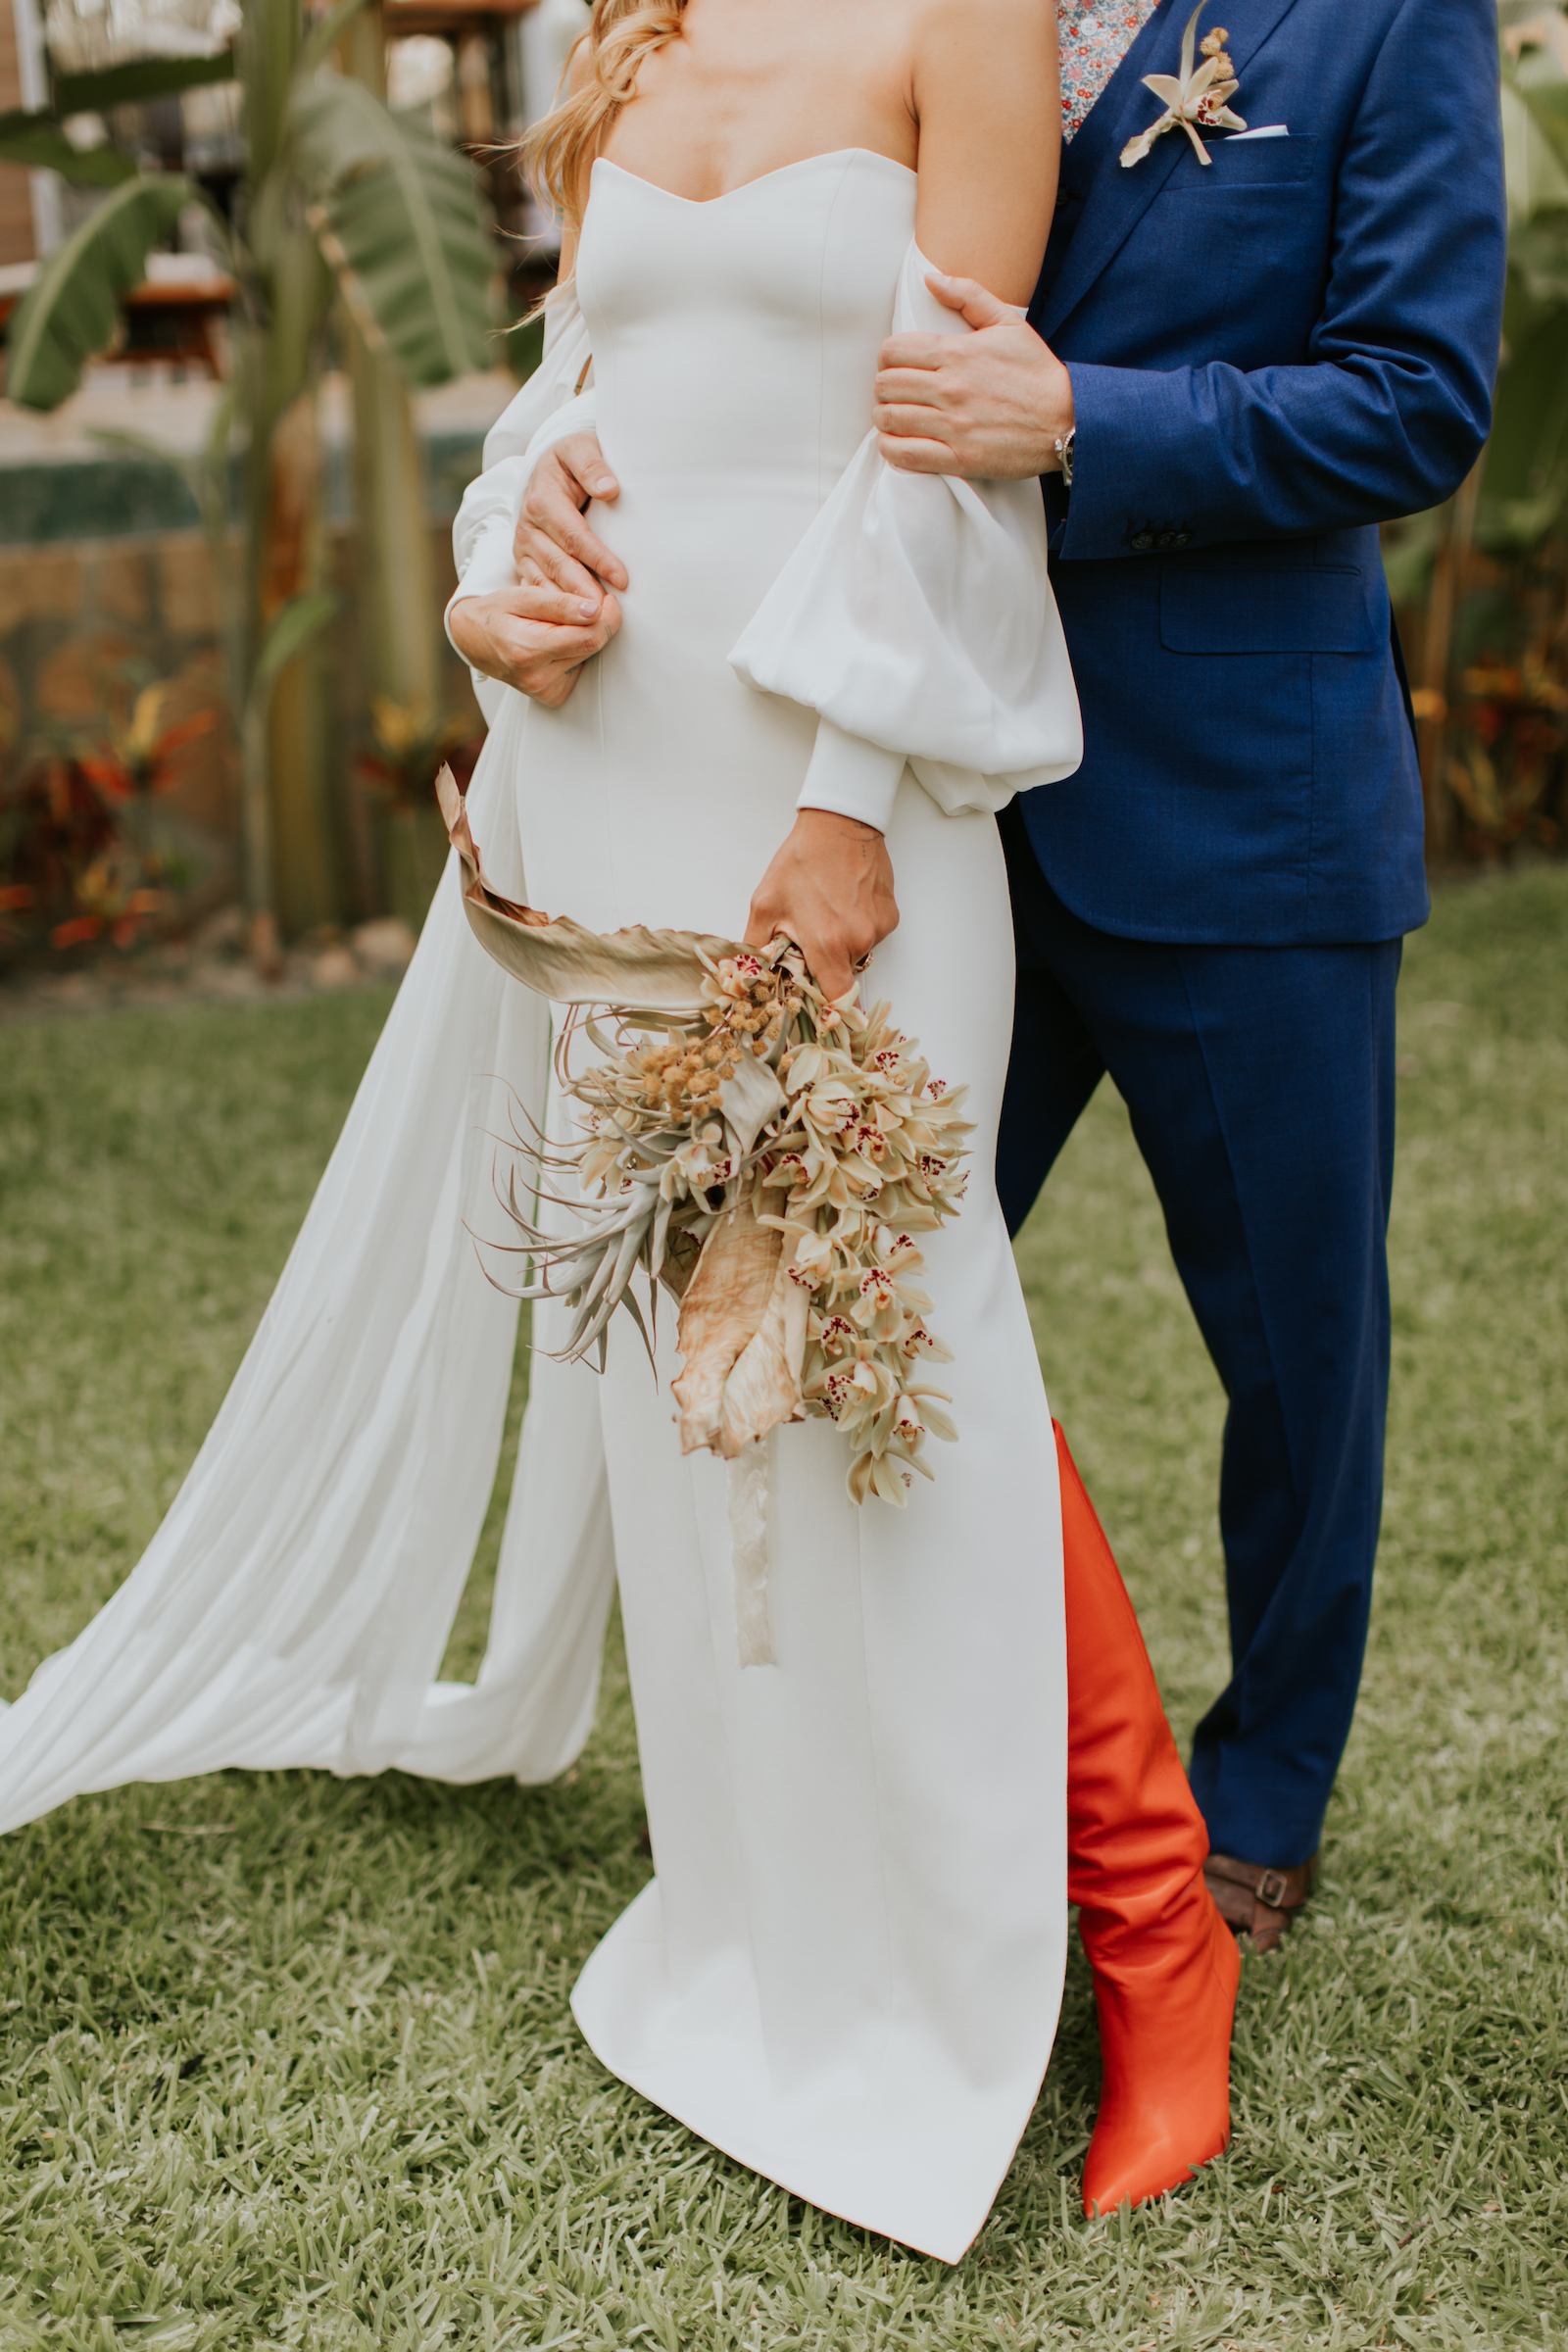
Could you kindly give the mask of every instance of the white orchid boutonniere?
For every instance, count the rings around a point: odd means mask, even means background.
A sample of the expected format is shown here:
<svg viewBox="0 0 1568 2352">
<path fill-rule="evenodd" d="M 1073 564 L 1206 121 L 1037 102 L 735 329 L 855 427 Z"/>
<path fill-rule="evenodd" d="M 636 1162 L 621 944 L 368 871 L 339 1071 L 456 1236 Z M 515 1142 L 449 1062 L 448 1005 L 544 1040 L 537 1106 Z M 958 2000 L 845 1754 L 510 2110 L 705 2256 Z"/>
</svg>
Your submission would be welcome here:
<svg viewBox="0 0 1568 2352">
<path fill-rule="evenodd" d="M 1201 42 L 1202 64 L 1195 67 L 1197 23 L 1208 0 L 1200 0 L 1185 25 L 1181 47 L 1179 75 L 1150 74 L 1143 77 L 1146 86 L 1165 103 L 1167 111 L 1158 121 L 1127 142 L 1118 159 L 1124 169 L 1134 166 L 1148 155 L 1155 139 L 1179 125 L 1185 130 L 1201 165 L 1208 167 L 1212 161 L 1199 134 L 1199 127 L 1246 130 L 1246 122 L 1229 109 L 1227 102 L 1239 86 L 1230 57 L 1224 52 L 1228 34 L 1222 27 L 1210 31 Z"/>
</svg>

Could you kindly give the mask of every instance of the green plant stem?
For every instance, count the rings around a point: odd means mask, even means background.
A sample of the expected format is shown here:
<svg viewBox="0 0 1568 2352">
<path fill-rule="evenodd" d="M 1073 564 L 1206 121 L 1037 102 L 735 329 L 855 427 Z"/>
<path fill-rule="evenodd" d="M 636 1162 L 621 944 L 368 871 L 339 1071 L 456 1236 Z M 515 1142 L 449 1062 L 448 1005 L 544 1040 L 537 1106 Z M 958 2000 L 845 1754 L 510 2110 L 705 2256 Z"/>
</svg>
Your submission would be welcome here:
<svg viewBox="0 0 1568 2352">
<path fill-rule="evenodd" d="M 1452 804 L 1444 771 L 1444 751 L 1451 687 L 1450 670 L 1455 610 L 1462 596 L 1474 538 L 1477 510 L 1486 461 L 1483 453 L 1451 503 L 1434 566 L 1428 602 L 1421 683 L 1429 700 L 1417 727 L 1425 820 L 1425 853 L 1429 865 L 1440 865 L 1447 854 L 1452 828 Z"/>
<path fill-rule="evenodd" d="M 421 706 L 437 720 L 441 676 L 439 625 L 429 529 L 424 507 L 422 459 L 408 387 L 387 355 L 369 348 L 352 318 L 344 321 L 354 402 L 359 539 L 357 584 L 362 674 L 368 689 L 404 706 Z"/>
</svg>

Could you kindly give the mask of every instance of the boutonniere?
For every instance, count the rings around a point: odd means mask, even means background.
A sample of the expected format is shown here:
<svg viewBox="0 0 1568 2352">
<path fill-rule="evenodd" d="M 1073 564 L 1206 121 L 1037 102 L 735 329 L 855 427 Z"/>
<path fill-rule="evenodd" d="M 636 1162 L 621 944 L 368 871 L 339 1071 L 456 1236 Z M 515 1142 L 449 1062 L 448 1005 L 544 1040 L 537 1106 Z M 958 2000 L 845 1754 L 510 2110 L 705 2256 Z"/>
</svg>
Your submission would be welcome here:
<svg viewBox="0 0 1568 2352">
<path fill-rule="evenodd" d="M 1132 167 L 1148 155 L 1155 139 L 1178 125 L 1185 130 L 1201 165 L 1208 167 L 1211 159 L 1199 134 L 1199 127 L 1246 130 L 1246 121 L 1232 112 L 1226 103 L 1239 86 L 1225 44 L 1229 34 L 1221 27 L 1210 31 L 1201 42 L 1202 64 L 1195 67 L 1196 26 L 1207 0 L 1199 0 L 1183 31 L 1179 75 L 1152 74 L 1143 77 L 1145 85 L 1166 104 L 1167 111 L 1158 121 L 1127 142 L 1118 159 L 1124 169 Z"/>
</svg>

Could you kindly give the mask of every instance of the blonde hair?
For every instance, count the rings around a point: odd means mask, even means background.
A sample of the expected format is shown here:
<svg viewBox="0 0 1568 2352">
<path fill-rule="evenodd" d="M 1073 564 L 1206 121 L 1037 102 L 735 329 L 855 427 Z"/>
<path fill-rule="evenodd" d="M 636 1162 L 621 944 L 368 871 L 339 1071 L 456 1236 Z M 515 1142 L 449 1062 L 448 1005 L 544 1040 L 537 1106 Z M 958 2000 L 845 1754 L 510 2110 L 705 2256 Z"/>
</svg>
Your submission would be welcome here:
<svg viewBox="0 0 1568 2352">
<path fill-rule="evenodd" d="M 680 35 L 686 0 L 594 0 L 589 28 L 573 48 L 563 85 L 567 94 L 523 135 L 517 153 L 530 187 L 541 204 L 559 212 L 573 233 L 580 229 L 582 209 L 579 194 L 603 137 L 620 110 L 634 97 L 637 73 L 643 58 Z M 579 87 L 572 92 L 569 81 L 586 42 L 588 68 Z"/>
</svg>

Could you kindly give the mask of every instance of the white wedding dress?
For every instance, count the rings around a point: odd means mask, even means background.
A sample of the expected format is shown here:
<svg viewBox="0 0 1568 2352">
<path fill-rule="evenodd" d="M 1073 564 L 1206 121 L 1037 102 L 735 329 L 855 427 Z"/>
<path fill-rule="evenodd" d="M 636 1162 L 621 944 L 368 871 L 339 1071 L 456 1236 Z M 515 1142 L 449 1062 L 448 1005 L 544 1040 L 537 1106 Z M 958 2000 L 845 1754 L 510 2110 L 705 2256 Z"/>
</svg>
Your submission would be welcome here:
<svg viewBox="0 0 1568 2352">
<path fill-rule="evenodd" d="M 657 1875 L 593 1954 L 573 1995 L 581 2030 L 606 2066 L 716 2145 L 828 2211 L 953 2261 L 981 2227 L 1036 2098 L 1054 2032 L 1065 1949 L 1063 1621 L 1056 1458 L 1030 1328 L 990 1176 L 1012 1012 L 1012 939 L 995 808 L 1077 763 L 1078 716 L 1047 579 L 1038 489 L 892 474 L 866 432 L 878 347 L 895 318 L 955 327 L 923 289 L 911 172 L 858 149 L 807 160 L 700 206 L 599 162 L 570 299 L 558 306 L 545 365 L 494 434 L 457 532 L 464 594 L 507 579 L 517 491 L 550 441 L 592 420 L 622 493 L 595 521 L 628 564 L 623 627 L 557 712 L 485 685 L 492 733 L 468 798 L 473 829 L 498 887 L 601 929 L 640 921 L 740 936 L 753 889 L 805 798 L 870 816 L 886 828 L 903 918 L 870 976 L 941 1076 L 970 1088 L 973 1174 L 959 1218 L 922 1243 L 958 1432 L 902 1511 L 847 1499 L 847 1448 L 829 1424 L 791 1425 L 769 1440 L 773 1665 L 738 1664 L 725 1466 L 678 1452 L 665 1357 L 657 1383 L 634 1330 L 614 1330 L 605 1376 L 536 1358 L 485 1666 L 473 1689 L 432 1685 L 498 1455 L 515 1309 L 485 1284 L 465 1223 L 505 1239 L 488 1187 L 504 1084 L 544 1114 L 547 1017 L 467 934 L 451 868 L 310 1217 L 223 1409 L 163 1529 L 122 1591 L 0 1723 L 0 1822 L 15 1825 L 80 1789 L 239 1764 L 550 1778 L 588 1735 L 612 1577 L 606 1479 Z"/>
</svg>

